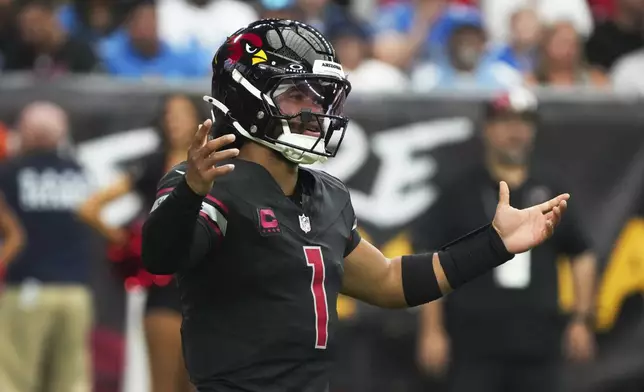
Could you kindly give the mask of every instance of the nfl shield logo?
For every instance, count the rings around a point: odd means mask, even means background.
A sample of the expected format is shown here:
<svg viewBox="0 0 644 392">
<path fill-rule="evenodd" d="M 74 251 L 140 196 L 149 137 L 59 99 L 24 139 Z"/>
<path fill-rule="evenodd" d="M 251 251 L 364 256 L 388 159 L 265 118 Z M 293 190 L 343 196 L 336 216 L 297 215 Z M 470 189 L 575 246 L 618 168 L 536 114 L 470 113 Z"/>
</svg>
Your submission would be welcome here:
<svg viewBox="0 0 644 392">
<path fill-rule="evenodd" d="M 300 228 L 306 233 L 307 233 L 311 231 L 310 219 L 306 216 L 305 215 L 301 215 L 299 216 Z"/>
</svg>

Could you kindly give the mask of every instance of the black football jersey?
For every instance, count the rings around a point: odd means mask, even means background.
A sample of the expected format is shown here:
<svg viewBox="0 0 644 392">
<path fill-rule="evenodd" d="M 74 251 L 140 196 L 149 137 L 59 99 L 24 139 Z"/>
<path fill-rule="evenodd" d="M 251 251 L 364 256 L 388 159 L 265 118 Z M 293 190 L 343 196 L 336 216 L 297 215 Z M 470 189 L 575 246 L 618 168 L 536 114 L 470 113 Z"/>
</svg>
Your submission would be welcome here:
<svg viewBox="0 0 644 392">
<path fill-rule="evenodd" d="M 300 197 L 296 199 L 287 197 L 268 171 L 258 164 L 236 159 L 234 171 L 218 180 L 203 202 L 199 219 L 205 220 L 217 240 L 213 254 L 194 267 L 177 273 L 182 299 L 183 322 L 182 333 L 184 356 L 192 381 L 200 391 L 275 391 L 322 392 L 327 390 L 330 366 L 333 360 L 333 342 L 337 324 L 336 301 L 342 282 L 344 257 L 357 246 L 356 219 L 347 188 L 337 179 L 323 172 L 300 168 L 298 178 Z M 161 181 L 158 192 L 159 202 L 181 181 L 186 168 L 185 164 L 179 164 Z"/>
</svg>

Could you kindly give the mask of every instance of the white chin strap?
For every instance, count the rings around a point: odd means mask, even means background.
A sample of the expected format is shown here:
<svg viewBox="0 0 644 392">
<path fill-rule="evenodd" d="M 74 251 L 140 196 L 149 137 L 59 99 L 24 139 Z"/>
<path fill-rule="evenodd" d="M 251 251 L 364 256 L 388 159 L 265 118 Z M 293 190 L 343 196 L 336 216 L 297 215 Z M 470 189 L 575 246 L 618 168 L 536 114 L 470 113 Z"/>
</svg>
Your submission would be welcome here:
<svg viewBox="0 0 644 392">
<path fill-rule="evenodd" d="M 329 158 L 315 153 L 325 154 L 325 145 L 324 140 L 313 136 L 292 133 L 287 120 L 281 120 L 283 132 L 277 139 L 280 143 L 273 143 L 267 141 L 253 136 L 236 121 L 231 124 L 240 134 L 248 139 L 279 152 L 288 160 L 298 164 L 306 164 L 323 163 Z M 262 99 L 262 95 L 260 91 L 243 77 L 237 70 L 233 70 L 232 75 L 234 80 L 240 84 L 248 91 L 258 99 Z M 209 96 L 204 96 L 203 99 L 225 115 L 230 111 L 223 103 Z M 275 107 L 274 103 L 268 96 L 264 95 L 264 99 L 267 100 L 270 105 Z M 287 143 L 299 147 L 294 148 L 281 143 Z M 214 114 L 211 109 L 212 120 L 214 124 L 215 118 Z M 329 120 L 325 118 L 324 122 L 326 126 Z M 316 151 L 316 153 L 309 152 L 308 150 Z"/>
</svg>

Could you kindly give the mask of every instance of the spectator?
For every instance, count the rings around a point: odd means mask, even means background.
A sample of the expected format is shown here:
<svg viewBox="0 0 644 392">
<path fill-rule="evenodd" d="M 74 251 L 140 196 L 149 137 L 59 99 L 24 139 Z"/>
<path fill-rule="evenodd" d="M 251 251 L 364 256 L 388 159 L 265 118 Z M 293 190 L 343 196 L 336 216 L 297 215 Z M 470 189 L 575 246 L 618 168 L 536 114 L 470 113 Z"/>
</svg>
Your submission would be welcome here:
<svg viewBox="0 0 644 392">
<path fill-rule="evenodd" d="M 532 72 L 535 64 L 537 51 L 541 36 L 541 26 L 537 13 L 531 8 L 524 8 L 516 11 L 511 18 L 511 39 L 508 45 L 502 45 L 496 52 L 491 55 L 491 59 L 503 62 L 517 70 L 523 74 Z"/>
<path fill-rule="evenodd" d="M 516 391 L 555 392 L 561 390 L 559 374 L 562 350 L 573 362 L 587 362 L 593 358 L 595 348 L 593 331 L 590 323 L 594 305 L 596 260 L 577 216 L 569 209 L 554 236 L 537 248 L 515 255 L 514 259 L 473 281 L 442 299 L 424 306 L 421 312 L 420 351 L 421 366 L 432 373 L 443 374 L 449 365 L 448 382 L 450 392 Z M 561 191 L 558 185 L 559 180 L 540 168 L 530 166 L 530 156 L 535 138 L 536 98 L 522 88 L 487 104 L 484 128 L 485 161 L 467 171 L 446 188 L 414 234 L 414 246 L 417 251 L 439 249 L 449 241 L 484 225 L 493 218 L 498 201 L 499 181 L 505 181 L 512 191 L 513 208 L 522 208 L 544 202 Z M 558 297 L 557 258 L 564 254 L 571 258 L 576 297 L 573 316 L 566 320 L 560 312 Z"/>
<path fill-rule="evenodd" d="M 609 18 L 614 14 L 615 10 L 615 4 L 616 0 L 587 0 L 594 18 L 597 21 L 603 21 Z"/>
<path fill-rule="evenodd" d="M 148 287 L 148 292 L 144 325 L 148 346 L 152 391 L 183 392 L 191 391 L 182 355 L 180 329 L 182 319 L 181 314 L 180 294 L 175 282 L 167 277 L 152 277 L 142 268 L 140 258 L 140 232 L 143 221 L 152 208 L 156 195 L 157 185 L 165 173 L 173 166 L 186 159 L 188 147 L 200 122 L 198 110 L 195 105 L 188 97 L 181 95 L 174 95 L 165 100 L 157 127 L 161 135 L 163 148 L 151 154 L 125 164 L 123 176 L 109 187 L 94 194 L 79 209 L 80 218 L 101 233 L 111 244 L 111 255 L 116 265 L 131 264 L 126 266 L 133 271 L 132 276 Z M 124 228 L 113 228 L 101 219 L 101 213 L 111 202 L 133 191 L 145 202 L 141 212 Z"/>
<path fill-rule="evenodd" d="M 486 39 L 481 20 L 469 20 L 453 25 L 452 30 L 448 36 L 447 56 L 445 60 L 438 60 L 422 64 L 415 69 L 412 74 L 412 88 L 419 92 L 425 92 L 434 89 L 501 89 L 521 83 L 521 75 L 509 66 L 501 62 L 487 60 L 486 55 Z"/>
<path fill-rule="evenodd" d="M 67 33 L 92 44 L 96 44 L 100 40 L 107 36 L 123 23 L 128 10 L 134 0 L 73 0 L 68 3 L 63 5 L 58 11 L 58 18 L 62 26 Z"/>
<path fill-rule="evenodd" d="M 192 51 L 200 55 L 201 63 L 204 67 L 204 72 L 209 72 L 212 55 L 228 36 L 235 32 L 238 28 L 258 19 L 258 15 L 252 6 L 241 1 L 235 0 L 157 0 L 159 37 L 177 51 Z"/>
<path fill-rule="evenodd" d="M 351 23 L 348 13 L 343 7 L 332 1 L 328 0 L 295 0 L 298 7 L 303 12 L 303 17 L 302 21 L 314 27 L 326 35 L 330 34 L 334 29 L 339 28 L 345 24 Z"/>
<path fill-rule="evenodd" d="M 425 60 L 429 58 L 436 40 L 432 38 L 432 28 L 437 20 L 442 16 L 445 6 L 445 0 L 407 0 L 383 5 L 378 11 L 374 27 L 375 32 L 374 49 L 374 56 L 381 61 L 402 69 L 408 69 L 414 65 L 416 59 Z"/>
<path fill-rule="evenodd" d="M 18 36 L 15 21 L 15 13 L 13 0 L 0 0 L 0 70 L 4 69 L 5 58 L 7 51 L 12 43 L 16 41 Z"/>
<path fill-rule="evenodd" d="M 398 68 L 371 57 L 372 47 L 371 37 L 364 27 L 356 21 L 340 26 L 332 31 L 329 36 L 333 43 L 344 70 L 352 86 L 352 93 L 380 93 L 403 92 L 409 90 L 409 81 L 406 75 Z"/>
<path fill-rule="evenodd" d="M 305 16 L 301 9 L 296 5 L 295 0 L 262 0 L 260 3 L 261 7 L 260 18 L 274 18 L 281 19 L 304 20 Z"/>
<path fill-rule="evenodd" d="M 38 74 L 55 75 L 67 73 L 87 73 L 95 70 L 97 65 L 95 54 L 89 45 L 73 37 L 67 35 L 61 27 L 56 17 L 54 6 L 45 0 L 26 0 L 19 12 L 18 23 L 19 39 L 11 43 L 5 53 L 5 60 L 4 69 L 9 70 L 35 70 Z"/>
<path fill-rule="evenodd" d="M 619 92 L 626 93 L 634 93 L 640 95 L 644 95 L 644 49 L 640 49 L 640 50 L 625 56 L 619 60 L 614 66 L 611 75 L 611 79 L 614 89 Z"/>
<path fill-rule="evenodd" d="M 206 73 L 201 55 L 194 51 L 181 51 L 174 48 L 158 36 L 157 25 L 157 16 L 155 7 L 152 1 L 146 0 L 134 7 L 129 16 L 124 28 L 115 32 L 101 44 L 101 55 L 107 71 L 111 74 L 117 76 L 139 78 L 145 76 L 171 78 L 183 78 L 204 77 Z"/>
<path fill-rule="evenodd" d="M 3 392 L 35 391 L 39 388 L 56 391 L 91 391 L 91 365 L 89 343 L 93 314 L 92 300 L 89 285 L 89 237 L 85 226 L 76 219 L 74 211 L 87 194 L 87 181 L 80 166 L 74 159 L 59 152 L 67 143 L 68 125 L 66 114 L 59 106 L 45 102 L 33 102 L 21 112 L 18 127 L 22 142 L 22 155 L 4 164 L 0 174 L 0 187 L 8 204 L 15 212 L 19 221 L 24 227 L 28 244 L 16 260 L 9 265 L 6 276 L 6 288 L 0 299 L 0 382 Z"/>
<path fill-rule="evenodd" d="M 4 123 L 0 122 L 0 162 L 14 155 L 19 149 L 20 140 L 16 132 L 11 132 L 8 128 Z"/>
<path fill-rule="evenodd" d="M 0 241 L 0 305 L 2 305 L 2 294 L 4 283 L 4 279 L 8 266 L 18 257 L 24 246 L 26 241 L 24 230 L 12 208 L 6 202 L 3 192 L 0 190 L 0 237 L 3 241 Z M 3 379 L 3 373 L 0 369 L 0 385 L 7 385 Z"/>
<path fill-rule="evenodd" d="M 618 0 L 612 18 L 598 25 L 588 41 L 585 50 L 589 63 L 600 68 L 606 72 L 609 72 L 613 65 L 620 57 L 644 47 L 644 0 Z"/>
<path fill-rule="evenodd" d="M 560 22 L 553 25 L 545 32 L 539 52 L 536 67 L 534 73 L 527 76 L 526 80 L 529 85 L 544 85 L 561 87 L 584 86 L 606 87 L 609 81 L 605 74 L 597 69 L 589 66 L 584 62 L 581 40 L 573 25 L 567 22 Z"/>
<path fill-rule="evenodd" d="M 486 28 L 490 38 L 490 41 L 496 44 L 506 43 L 511 40 L 508 29 L 510 25 L 509 21 L 513 13 L 518 9 L 527 7 L 531 7 L 535 8 L 542 23 L 548 25 L 563 21 L 569 21 L 577 33 L 584 37 L 588 37 L 592 31 L 593 27 L 593 22 L 592 15 L 587 0 L 480 0 L 480 7 L 483 13 L 486 24 Z"/>
</svg>

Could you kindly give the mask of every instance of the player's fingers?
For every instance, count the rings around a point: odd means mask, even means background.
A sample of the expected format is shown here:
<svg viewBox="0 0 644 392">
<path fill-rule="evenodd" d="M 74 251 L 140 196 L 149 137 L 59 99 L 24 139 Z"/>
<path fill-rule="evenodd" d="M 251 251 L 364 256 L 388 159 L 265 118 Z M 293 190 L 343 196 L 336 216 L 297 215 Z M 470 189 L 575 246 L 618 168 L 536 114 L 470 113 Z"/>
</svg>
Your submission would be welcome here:
<svg viewBox="0 0 644 392">
<path fill-rule="evenodd" d="M 561 210 L 559 206 L 553 208 L 552 213 L 553 219 L 552 217 L 553 226 L 555 227 L 559 224 L 561 217 Z"/>
<path fill-rule="evenodd" d="M 234 164 L 225 164 L 227 165 L 215 166 L 214 166 L 209 169 L 205 172 L 204 176 L 208 181 L 212 181 L 216 179 L 216 178 L 227 174 L 233 171 L 234 169 Z"/>
<path fill-rule="evenodd" d="M 546 223 L 545 233 L 546 237 L 550 237 L 553 234 L 554 230 L 554 225 L 552 220 L 547 220 Z"/>
<path fill-rule="evenodd" d="M 199 127 L 196 133 L 192 143 L 191 148 L 197 149 L 203 146 L 207 143 L 207 139 L 209 131 L 212 125 L 212 120 L 208 119 L 202 123 Z"/>
<path fill-rule="evenodd" d="M 212 153 L 221 149 L 227 145 L 235 141 L 235 134 L 228 134 L 219 137 L 215 139 L 209 141 L 203 146 L 201 150 L 201 155 L 204 157 L 209 157 Z"/>
<path fill-rule="evenodd" d="M 543 213 L 546 213 L 552 210 L 554 207 L 567 200 L 570 196 L 569 194 L 562 194 L 543 203 L 537 206 L 539 210 Z"/>
<path fill-rule="evenodd" d="M 549 212 L 544 215 L 547 221 L 552 221 L 554 218 L 554 213 L 551 211 Z"/>
<path fill-rule="evenodd" d="M 510 193 L 509 188 L 506 182 L 505 181 L 501 181 L 499 185 L 499 204 L 502 205 L 509 205 L 510 203 Z"/>
<path fill-rule="evenodd" d="M 218 162 L 236 157 L 239 153 L 239 149 L 233 148 L 228 150 L 218 151 L 213 153 L 209 156 L 205 158 L 203 162 L 204 168 L 209 168 L 216 165 Z"/>
</svg>

